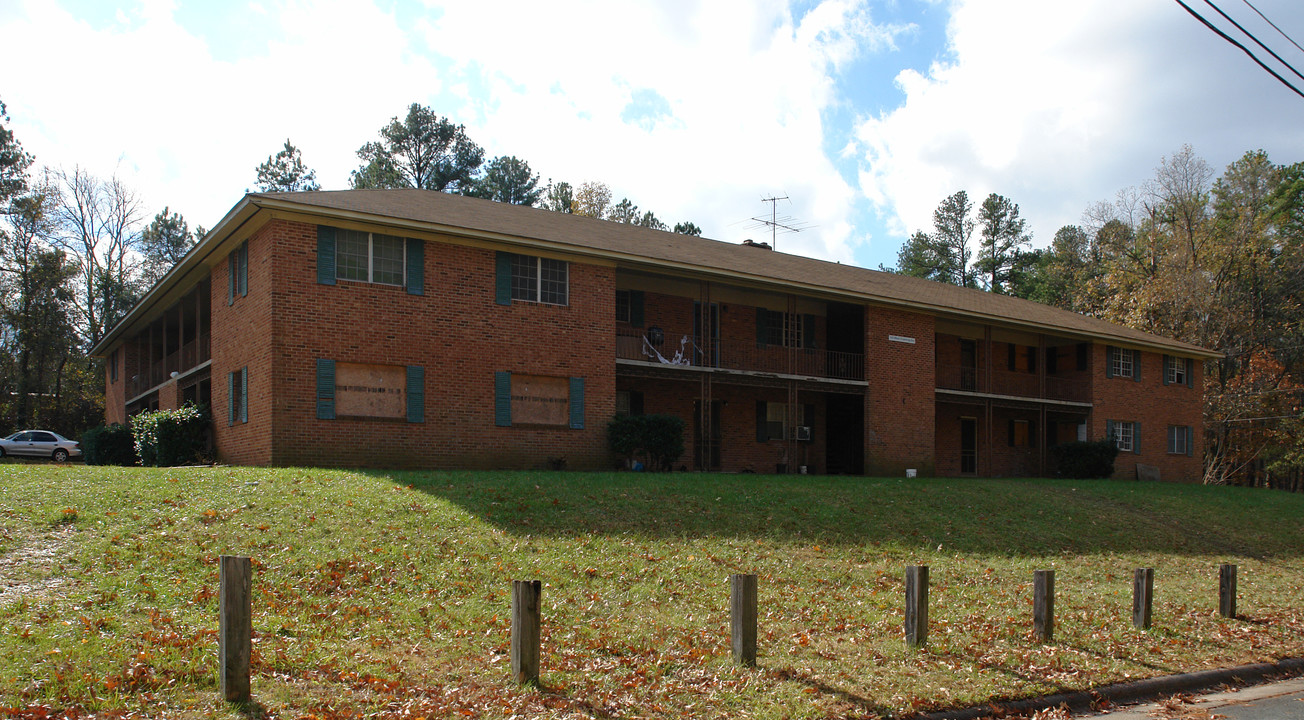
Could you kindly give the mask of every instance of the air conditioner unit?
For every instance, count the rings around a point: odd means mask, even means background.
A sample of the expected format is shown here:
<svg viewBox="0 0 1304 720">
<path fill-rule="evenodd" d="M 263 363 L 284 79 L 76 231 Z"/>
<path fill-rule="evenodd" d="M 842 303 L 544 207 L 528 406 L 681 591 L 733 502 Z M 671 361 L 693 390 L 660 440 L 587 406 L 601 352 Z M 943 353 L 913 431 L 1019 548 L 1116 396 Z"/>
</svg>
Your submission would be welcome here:
<svg viewBox="0 0 1304 720">
<path fill-rule="evenodd" d="M 795 439 L 799 441 L 811 441 L 811 426 L 796 426 L 794 429 Z"/>
</svg>

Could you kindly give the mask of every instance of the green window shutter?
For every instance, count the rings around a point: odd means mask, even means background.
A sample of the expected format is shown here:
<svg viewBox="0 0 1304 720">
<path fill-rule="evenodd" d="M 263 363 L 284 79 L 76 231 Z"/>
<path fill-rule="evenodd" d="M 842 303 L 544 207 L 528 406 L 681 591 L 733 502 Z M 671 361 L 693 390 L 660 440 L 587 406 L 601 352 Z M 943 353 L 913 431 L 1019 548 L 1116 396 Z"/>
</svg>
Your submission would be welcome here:
<svg viewBox="0 0 1304 720">
<path fill-rule="evenodd" d="M 248 240 L 241 245 L 239 252 L 239 284 L 240 296 L 245 297 L 248 293 Z"/>
<path fill-rule="evenodd" d="M 757 347 L 762 348 L 766 347 L 767 319 L 768 310 L 757 306 Z"/>
<path fill-rule="evenodd" d="M 317 229 L 318 238 L 317 249 L 317 281 L 319 284 L 336 285 L 336 229 L 328 226 L 319 225 Z"/>
<path fill-rule="evenodd" d="M 571 429 L 585 429 L 585 379 L 581 377 L 570 377 L 569 411 L 569 425 Z"/>
<path fill-rule="evenodd" d="M 1134 381 L 1140 382 L 1141 378 L 1141 351 L 1137 350 L 1132 351 L 1133 367 L 1133 377 Z"/>
<path fill-rule="evenodd" d="M 512 301 L 512 254 L 500 251 L 496 253 L 496 303 L 500 305 L 511 305 Z"/>
<path fill-rule="evenodd" d="M 1015 344 L 1009 343 L 1007 346 L 1007 370 L 1012 372 L 1016 370 L 1017 364 L 1017 360 L 1016 356 L 1017 350 Z"/>
<path fill-rule="evenodd" d="M 767 403 L 764 401 L 757 401 L 756 406 L 756 438 L 758 442 L 764 442 L 768 441 L 767 413 Z"/>
<path fill-rule="evenodd" d="M 812 314 L 804 314 L 802 326 L 803 331 L 802 346 L 807 349 L 814 349 L 817 347 L 816 342 L 816 316 Z"/>
<path fill-rule="evenodd" d="M 317 418 L 324 420 L 335 420 L 335 362 L 330 359 L 317 359 L 317 379 L 316 386 L 317 408 Z"/>
<path fill-rule="evenodd" d="M 634 327 L 643 327 L 645 320 L 645 292 L 635 290 L 629 292 L 630 304 L 630 324 Z"/>
<path fill-rule="evenodd" d="M 233 425 L 235 421 L 235 373 L 232 372 L 228 374 L 228 426 Z"/>
<path fill-rule="evenodd" d="M 1007 442 L 1008 446 L 1012 447 L 1014 446 L 1015 424 L 1015 420 L 1009 419 L 1007 427 Z"/>
<path fill-rule="evenodd" d="M 406 289 L 408 294 L 419 295 L 424 295 L 424 241 L 414 238 L 406 238 Z"/>
<path fill-rule="evenodd" d="M 1167 370 L 1171 361 L 1171 356 L 1164 354 L 1162 357 L 1162 367 L 1161 371 L 1162 383 L 1165 386 L 1169 385 L 1169 378 Z"/>
<path fill-rule="evenodd" d="M 495 396 L 494 403 L 495 425 L 502 427 L 511 427 L 511 373 L 504 371 L 495 371 L 494 388 Z"/>
<path fill-rule="evenodd" d="M 1186 447 L 1186 455 L 1189 457 L 1193 455 L 1194 432 L 1192 426 L 1186 426 L 1185 431 L 1187 440 Z"/>
<path fill-rule="evenodd" d="M 630 415 L 636 416 L 640 416 L 644 414 L 644 393 L 640 391 L 630 391 Z"/>
<path fill-rule="evenodd" d="M 1112 359 L 1119 350 L 1112 346 L 1107 346 L 1106 359 L 1106 378 L 1114 378 Z"/>
<path fill-rule="evenodd" d="M 229 255 L 228 262 L 228 306 L 232 305 L 234 301 L 237 271 L 237 255 L 238 251 L 234 251 Z"/>
<path fill-rule="evenodd" d="M 1037 426 L 1035 421 L 1029 421 L 1028 426 L 1028 439 L 1030 446 L 1036 447 L 1038 445 L 1036 431 L 1037 433 Z"/>
<path fill-rule="evenodd" d="M 1141 450 L 1140 449 L 1141 423 L 1137 422 L 1133 422 L 1133 454 L 1140 454 Z"/>
<path fill-rule="evenodd" d="M 1036 348 L 1030 346 L 1027 348 L 1028 358 L 1028 372 L 1035 374 L 1037 371 L 1037 360 L 1038 354 Z"/>
<path fill-rule="evenodd" d="M 424 423 L 424 370 L 422 366 L 407 366 L 406 389 L 407 411 L 407 422 L 412 423 Z"/>
<path fill-rule="evenodd" d="M 1116 443 L 1114 429 L 1114 420 L 1106 420 L 1106 437 L 1112 442 Z"/>
<path fill-rule="evenodd" d="M 248 423 L 248 372 L 247 365 L 241 369 L 240 377 L 241 384 L 240 391 L 240 422 L 244 423 Z"/>
<path fill-rule="evenodd" d="M 1176 426 L 1168 426 L 1168 452 L 1172 453 L 1176 445 L 1176 438 L 1179 431 L 1185 432 L 1182 429 Z"/>
<path fill-rule="evenodd" d="M 1185 362 L 1186 366 L 1186 384 L 1188 388 L 1193 388 L 1193 382 L 1194 360 L 1188 357 Z"/>
</svg>

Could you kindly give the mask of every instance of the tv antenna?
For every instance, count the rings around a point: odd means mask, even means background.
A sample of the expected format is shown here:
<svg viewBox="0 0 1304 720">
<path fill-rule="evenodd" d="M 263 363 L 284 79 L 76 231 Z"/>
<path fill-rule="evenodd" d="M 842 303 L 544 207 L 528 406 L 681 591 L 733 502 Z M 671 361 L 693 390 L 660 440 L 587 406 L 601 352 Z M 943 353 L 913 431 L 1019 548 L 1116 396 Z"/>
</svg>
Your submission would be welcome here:
<svg viewBox="0 0 1304 720">
<path fill-rule="evenodd" d="M 789 233 L 796 233 L 812 227 L 790 216 L 777 216 L 777 202 L 782 201 L 790 201 L 788 196 L 761 197 L 761 202 L 767 202 L 771 204 L 771 218 L 757 217 L 749 218 L 753 224 L 748 225 L 746 229 L 752 229 L 768 227 L 771 232 L 771 247 L 777 251 L 777 236 L 779 229 Z"/>
</svg>

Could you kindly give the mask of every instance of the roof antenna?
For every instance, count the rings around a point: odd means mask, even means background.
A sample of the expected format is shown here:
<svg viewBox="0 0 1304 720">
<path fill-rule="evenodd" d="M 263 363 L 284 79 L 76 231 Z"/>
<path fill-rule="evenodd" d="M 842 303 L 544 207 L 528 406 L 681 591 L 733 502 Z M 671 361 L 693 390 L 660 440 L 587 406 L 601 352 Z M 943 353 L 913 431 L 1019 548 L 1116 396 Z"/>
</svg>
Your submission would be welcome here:
<svg viewBox="0 0 1304 720">
<path fill-rule="evenodd" d="M 762 197 L 761 202 L 767 202 L 771 204 L 771 217 L 767 219 L 763 217 L 752 217 L 751 221 L 757 224 L 749 225 L 747 229 L 767 227 L 772 231 L 771 247 L 777 251 L 777 232 L 780 228 L 786 232 L 796 233 L 810 227 L 803 222 L 796 221 L 792 216 L 785 216 L 781 217 L 777 215 L 777 201 L 791 201 L 787 196 Z"/>
</svg>

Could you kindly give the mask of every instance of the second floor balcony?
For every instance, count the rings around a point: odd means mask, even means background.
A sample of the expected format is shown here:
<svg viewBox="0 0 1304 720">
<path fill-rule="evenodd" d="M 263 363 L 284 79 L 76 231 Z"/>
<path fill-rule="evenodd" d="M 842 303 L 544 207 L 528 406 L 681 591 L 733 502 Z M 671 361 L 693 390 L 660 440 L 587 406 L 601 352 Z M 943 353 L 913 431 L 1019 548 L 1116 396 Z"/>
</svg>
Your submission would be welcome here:
<svg viewBox="0 0 1304 720">
<path fill-rule="evenodd" d="M 1056 400 L 1071 402 L 1090 402 L 1091 390 L 1088 380 L 1080 377 L 1058 377 L 1054 375 L 1041 376 L 1035 373 L 992 370 L 989 381 L 987 371 L 981 368 L 957 365 L 940 365 L 936 366 L 936 385 L 937 389 L 1014 397 Z"/>
<path fill-rule="evenodd" d="M 754 338 L 749 340 L 707 339 L 689 329 L 650 327 L 645 329 L 618 328 L 616 340 L 616 357 L 621 360 L 636 361 L 664 367 L 693 367 L 855 381 L 863 381 L 865 377 L 864 354 L 824 350 L 816 347 L 797 347 L 756 343 Z"/>
</svg>

